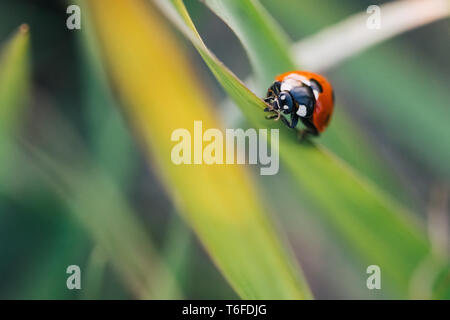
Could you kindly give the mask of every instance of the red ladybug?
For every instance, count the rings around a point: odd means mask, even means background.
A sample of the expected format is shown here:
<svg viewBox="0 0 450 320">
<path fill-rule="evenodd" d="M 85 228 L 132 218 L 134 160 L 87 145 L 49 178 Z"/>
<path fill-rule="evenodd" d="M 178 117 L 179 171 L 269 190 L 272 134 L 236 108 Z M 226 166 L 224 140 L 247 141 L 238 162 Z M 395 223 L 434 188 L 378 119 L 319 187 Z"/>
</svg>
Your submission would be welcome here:
<svg viewBox="0 0 450 320">
<path fill-rule="evenodd" d="M 268 119 L 281 119 L 289 128 L 296 128 L 299 118 L 307 128 L 301 133 L 307 133 L 317 136 L 326 129 L 332 116 L 334 104 L 334 93 L 331 85 L 325 77 L 311 72 L 299 71 L 291 71 L 280 75 L 275 78 L 275 81 L 267 91 L 267 97 L 263 100 L 271 105 L 263 111 L 270 112 L 277 112 Z M 290 121 L 280 114 L 290 114 Z"/>
</svg>

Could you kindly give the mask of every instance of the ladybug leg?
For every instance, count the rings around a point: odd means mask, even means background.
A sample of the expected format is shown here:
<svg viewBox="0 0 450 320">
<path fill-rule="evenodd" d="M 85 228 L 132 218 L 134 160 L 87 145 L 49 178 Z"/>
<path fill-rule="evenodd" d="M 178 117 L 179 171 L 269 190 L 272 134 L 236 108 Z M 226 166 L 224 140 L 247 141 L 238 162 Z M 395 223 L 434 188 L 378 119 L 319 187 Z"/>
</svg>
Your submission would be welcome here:
<svg viewBox="0 0 450 320">
<path fill-rule="evenodd" d="M 269 112 L 271 111 L 279 113 L 280 111 L 279 112 L 278 102 L 276 98 L 272 97 L 269 97 L 263 100 L 269 105 L 264 109 L 264 112 Z"/>
<path fill-rule="evenodd" d="M 317 131 L 314 131 L 308 128 L 303 129 L 297 130 L 297 135 L 298 139 L 300 142 L 306 139 L 310 136 L 318 136 L 318 135 Z"/>
<path fill-rule="evenodd" d="M 264 101 L 270 105 L 268 106 L 264 109 L 264 112 L 276 111 L 273 106 L 272 103 L 272 101 L 266 101 L 266 98 Z"/>
<path fill-rule="evenodd" d="M 270 99 L 268 102 L 269 98 L 266 99 L 264 99 L 265 102 L 269 104 L 264 110 L 264 112 L 270 112 L 274 113 L 272 115 L 266 116 L 266 119 L 272 119 L 277 118 L 277 121 L 280 115 L 280 112 L 274 107 L 274 103 L 273 99 Z"/>
<path fill-rule="evenodd" d="M 273 114 L 269 116 L 266 116 L 266 119 L 273 119 L 276 121 L 281 120 L 287 127 L 291 128 L 295 128 L 298 122 L 298 116 L 295 121 L 294 119 L 291 123 L 288 119 L 279 112 L 275 113 L 277 114 Z"/>
<path fill-rule="evenodd" d="M 285 118 L 287 117 L 281 116 L 281 119 L 284 124 L 288 127 L 291 128 L 291 123 Z"/>
<path fill-rule="evenodd" d="M 280 119 L 281 115 L 280 113 L 273 110 L 269 110 L 269 111 L 273 111 L 277 113 L 267 116 L 266 115 L 266 119 L 270 120 L 274 119 L 276 121 Z"/>
<path fill-rule="evenodd" d="M 300 142 L 306 139 L 308 135 L 309 134 L 307 129 L 301 129 L 297 131 L 297 137 Z"/>
<path fill-rule="evenodd" d="M 309 136 L 318 136 L 319 134 L 318 130 L 316 128 L 313 124 L 310 119 L 302 118 L 301 117 L 302 123 L 307 127 L 298 131 L 298 137 L 300 141 L 304 140 L 305 139 Z"/>
</svg>

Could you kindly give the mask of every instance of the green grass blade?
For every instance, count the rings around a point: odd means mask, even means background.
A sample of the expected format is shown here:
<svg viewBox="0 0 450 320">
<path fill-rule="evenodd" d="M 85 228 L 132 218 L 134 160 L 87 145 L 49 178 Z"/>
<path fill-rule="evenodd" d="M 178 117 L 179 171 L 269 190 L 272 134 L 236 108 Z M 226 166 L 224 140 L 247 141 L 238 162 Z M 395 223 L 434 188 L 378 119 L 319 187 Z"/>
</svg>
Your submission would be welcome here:
<svg viewBox="0 0 450 320">
<path fill-rule="evenodd" d="M 13 180 L 11 167 L 15 161 L 16 149 L 13 140 L 20 127 L 23 110 L 26 104 L 28 98 L 30 85 L 29 78 L 30 67 L 29 62 L 29 35 L 28 26 L 22 25 L 13 37 L 0 48 L 0 181 L 0 190 L 6 189 Z"/>
<path fill-rule="evenodd" d="M 141 299 L 166 299 L 179 297 L 179 293 L 173 278 L 159 258 L 150 238 L 138 220 L 135 213 L 113 180 L 100 169 L 91 165 L 81 157 L 72 155 L 71 160 L 65 162 L 56 160 L 45 151 L 35 146 L 26 143 L 25 147 L 32 159 L 30 166 L 32 173 L 57 194 L 73 215 L 87 231 L 90 235 L 96 247 L 112 264 L 115 270 L 121 279 L 135 297 Z"/>
<path fill-rule="evenodd" d="M 85 94 L 83 98 L 86 120 L 92 132 L 90 140 L 95 158 L 100 162 L 105 171 L 119 187 L 120 191 L 124 192 L 123 186 L 129 185 L 133 176 L 137 157 L 130 132 L 127 130 L 125 122 L 120 113 L 119 105 L 115 100 L 108 82 L 105 67 L 101 60 L 100 50 L 95 38 L 94 30 L 88 17 L 83 23 L 83 30 L 79 36 L 80 62 Z M 166 270 L 162 268 L 150 270 L 148 281 L 150 290 L 137 294 L 142 298 L 175 298 L 180 297 L 180 291 L 168 275 Z M 97 276 L 102 272 L 101 265 L 107 262 L 101 260 L 112 260 L 117 266 L 117 261 L 103 252 L 100 245 L 92 253 L 90 266 L 91 274 L 89 280 L 92 280 L 90 291 L 82 298 L 91 298 L 100 292 Z M 147 242 L 146 249 L 136 254 L 147 255 L 146 261 L 156 261 L 161 260 L 156 253 L 149 237 L 144 236 L 145 231 L 136 225 L 131 218 L 129 222 L 142 236 L 141 242 Z M 118 269 L 120 273 L 125 273 L 125 277 L 130 278 L 126 274 L 127 270 Z M 130 242 L 129 246 L 138 246 L 142 244 Z M 155 281 L 155 279 L 165 279 L 165 281 Z M 130 209 L 128 214 L 135 215 Z M 124 228 L 124 233 L 128 231 Z M 134 232 L 132 228 L 129 232 Z M 126 281 L 127 285 L 131 281 Z"/>
<path fill-rule="evenodd" d="M 7 42 L 2 49 L 0 56 L 0 132 L 6 133 L 9 130 L 13 130 L 16 126 L 21 114 L 21 109 L 24 105 L 28 95 L 29 83 L 29 37 L 28 26 L 24 25 L 19 28 L 14 37 Z"/>
<path fill-rule="evenodd" d="M 101 292 L 102 286 L 105 280 L 105 276 L 107 265 L 108 259 L 101 247 L 95 246 L 92 249 L 88 259 L 84 274 L 85 274 L 85 281 L 90 286 L 84 286 L 81 298 L 86 300 L 101 299 L 102 297 Z"/>
<path fill-rule="evenodd" d="M 135 146 L 132 140 L 132 136 L 127 127 L 126 122 L 121 113 L 120 107 L 112 92 L 108 82 L 107 74 L 104 63 L 101 59 L 100 48 L 96 41 L 93 27 L 88 19 L 84 19 L 82 32 L 78 33 L 80 63 L 81 73 L 83 80 L 82 84 L 83 88 L 83 110 L 86 120 L 87 125 L 91 134 L 90 138 L 91 150 L 113 178 L 121 185 L 127 185 L 130 183 L 137 166 L 136 160 L 138 157 Z"/>
<path fill-rule="evenodd" d="M 218 165 L 178 166 L 172 163 L 170 156 L 173 145 L 170 140 L 171 133 L 178 128 L 191 129 L 195 120 L 201 119 L 205 128 L 221 128 L 210 109 L 209 102 L 189 65 L 164 23 L 145 1 L 135 0 L 116 0 L 108 3 L 108 11 L 99 1 L 85 2 L 87 10 L 92 17 L 113 80 L 123 101 L 125 111 L 141 138 L 145 148 L 178 208 L 195 232 L 222 273 L 241 297 L 249 299 L 306 299 L 312 296 L 291 253 L 280 238 L 267 216 L 258 193 L 247 172 L 241 166 L 226 166 Z M 169 112 L 162 106 L 171 106 Z M 115 28 L 117 22 L 121 28 Z"/>
<path fill-rule="evenodd" d="M 364 92 L 362 108 L 379 127 L 383 133 L 391 138 L 393 142 L 403 147 L 431 171 L 450 180 L 450 148 L 444 147 L 450 145 L 450 110 L 449 106 L 450 96 L 448 89 L 448 79 L 432 72 L 427 67 L 427 62 L 417 63 L 417 57 L 403 48 L 397 48 L 392 44 L 375 49 L 353 59 L 336 72 L 336 76 L 347 90 Z M 360 79 L 356 84 L 351 79 Z M 389 110 L 388 114 L 382 110 Z M 390 86 L 393 82 L 396 86 Z M 385 79 L 389 79 L 388 84 Z"/>
<path fill-rule="evenodd" d="M 216 78 L 240 108 L 249 121 L 258 128 L 280 128 L 280 156 L 292 173 L 300 188 L 298 192 L 311 200 L 330 224 L 338 231 L 348 244 L 366 263 L 380 265 L 388 287 L 396 291 L 403 297 L 407 295 L 410 279 L 417 266 L 429 254 L 429 245 L 424 231 L 415 217 L 366 180 L 362 178 L 338 159 L 323 148 L 307 143 L 299 144 L 294 132 L 264 119 L 264 103 L 244 86 L 203 44 L 181 0 L 172 0 L 173 8 L 159 2 L 163 10 L 188 37 L 194 44 Z M 299 166 L 299 162 L 308 166 L 308 170 L 303 170 L 304 166 Z M 181 26 L 180 18 L 186 23 Z M 174 7 L 178 13 L 178 17 L 173 11 Z"/>
<path fill-rule="evenodd" d="M 294 59 L 286 48 L 289 48 L 290 42 L 288 38 L 272 18 L 257 1 L 249 0 L 229 0 L 225 1 L 219 0 L 204 0 L 214 13 L 218 15 L 237 35 L 248 54 L 260 88 L 264 90 L 277 74 L 295 69 Z"/>
</svg>

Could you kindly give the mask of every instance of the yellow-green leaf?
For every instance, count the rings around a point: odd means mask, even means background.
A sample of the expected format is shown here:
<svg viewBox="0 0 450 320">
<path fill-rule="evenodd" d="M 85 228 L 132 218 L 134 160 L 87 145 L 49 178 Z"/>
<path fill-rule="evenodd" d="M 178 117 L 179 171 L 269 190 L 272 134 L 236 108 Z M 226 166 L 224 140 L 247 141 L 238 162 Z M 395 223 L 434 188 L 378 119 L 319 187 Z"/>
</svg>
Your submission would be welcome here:
<svg viewBox="0 0 450 320">
<path fill-rule="evenodd" d="M 19 119 L 21 112 L 20 112 L 28 95 L 29 83 L 29 34 L 27 25 L 22 25 L 16 33 L 3 47 L 0 54 L 0 130 L 4 133 L 16 126 L 17 119 Z"/>
<path fill-rule="evenodd" d="M 100 1 L 86 2 L 96 27 L 112 77 L 124 102 L 125 112 L 141 137 L 143 146 L 151 158 L 175 203 L 188 221 L 223 274 L 241 297 L 251 299 L 304 299 L 312 296 L 290 252 L 280 239 L 268 218 L 257 189 L 243 166 L 229 165 L 190 165 L 178 166 L 171 162 L 171 150 L 174 144 L 170 141 L 173 131 L 179 128 L 185 128 L 191 131 L 195 120 L 202 120 L 203 130 L 222 127 L 210 108 L 211 103 L 205 96 L 200 84 L 177 43 L 166 27 L 156 11 L 144 1 L 136 0 L 108 0 L 107 11 Z"/>
<path fill-rule="evenodd" d="M 16 152 L 15 144 L 13 142 L 14 137 L 18 130 L 21 120 L 22 112 L 25 106 L 29 92 L 29 34 L 27 25 L 22 25 L 12 38 L 2 45 L 0 49 L 0 179 L 4 183 L 0 183 L 0 190 L 7 186 L 14 177 L 11 176 L 11 170 L 10 166 L 15 162 Z"/>
</svg>

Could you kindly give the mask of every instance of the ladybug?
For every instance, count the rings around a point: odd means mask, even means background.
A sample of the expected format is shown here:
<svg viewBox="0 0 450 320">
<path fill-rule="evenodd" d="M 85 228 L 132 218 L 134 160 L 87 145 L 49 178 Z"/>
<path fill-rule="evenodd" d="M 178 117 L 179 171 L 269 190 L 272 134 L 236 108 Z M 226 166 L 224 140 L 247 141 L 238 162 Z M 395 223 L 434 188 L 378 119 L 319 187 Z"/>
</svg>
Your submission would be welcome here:
<svg viewBox="0 0 450 320">
<path fill-rule="evenodd" d="M 296 128 L 299 118 L 307 128 L 299 132 L 303 135 L 305 133 L 317 136 L 326 129 L 332 116 L 334 104 L 334 94 L 332 86 L 325 77 L 315 73 L 303 71 L 290 71 L 282 74 L 276 77 L 274 82 L 269 88 L 265 99 L 263 100 L 270 105 L 263 111 L 270 112 L 275 112 L 275 114 L 267 117 L 269 119 L 281 119 L 289 128 Z M 290 115 L 290 121 L 281 114 Z"/>
</svg>

